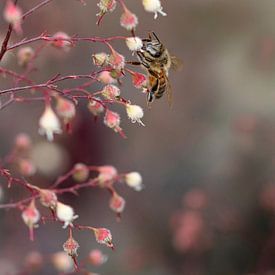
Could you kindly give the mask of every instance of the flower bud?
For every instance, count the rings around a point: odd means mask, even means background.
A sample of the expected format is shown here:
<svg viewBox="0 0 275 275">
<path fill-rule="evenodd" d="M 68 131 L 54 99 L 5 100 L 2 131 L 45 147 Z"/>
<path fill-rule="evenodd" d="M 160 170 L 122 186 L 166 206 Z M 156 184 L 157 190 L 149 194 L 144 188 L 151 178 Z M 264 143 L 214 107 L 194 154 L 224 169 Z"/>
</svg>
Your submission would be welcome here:
<svg viewBox="0 0 275 275">
<path fill-rule="evenodd" d="M 44 206 L 50 208 L 54 210 L 56 208 L 58 200 L 56 195 L 53 191 L 45 189 L 40 189 L 39 191 L 40 199 L 40 203 Z"/>
<path fill-rule="evenodd" d="M 21 133 L 17 135 L 15 139 L 15 146 L 16 150 L 22 151 L 27 150 L 29 150 L 31 146 L 31 141 L 30 137 L 26 134 L 25 133 Z"/>
<path fill-rule="evenodd" d="M 125 58 L 124 56 L 120 54 L 116 51 L 110 46 L 112 52 L 109 58 L 109 62 L 108 60 L 109 65 L 113 68 L 117 70 L 122 70 L 125 66 Z"/>
<path fill-rule="evenodd" d="M 126 44 L 130 51 L 138 51 L 142 48 L 143 44 L 142 40 L 138 37 L 129 37 L 125 39 L 126 43 Z"/>
<path fill-rule="evenodd" d="M 107 109 L 104 118 L 104 124 L 108 127 L 112 129 L 117 132 L 120 128 L 120 117 L 118 113 L 108 110 Z"/>
<path fill-rule="evenodd" d="M 109 230 L 105 228 L 94 228 L 93 230 L 95 235 L 96 241 L 100 244 L 104 244 L 108 247 L 113 248 L 112 237 L 110 230 Z"/>
<path fill-rule="evenodd" d="M 137 122 L 143 126 L 145 126 L 141 120 L 141 119 L 143 116 L 144 115 L 143 110 L 140 106 L 136 105 L 127 104 L 126 106 L 126 110 L 128 117 L 131 121 L 133 123 Z"/>
<path fill-rule="evenodd" d="M 33 228 L 37 226 L 36 224 L 37 224 L 40 219 L 40 214 L 38 210 L 35 205 L 35 200 L 33 199 L 29 205 L 30 206 L 26 207 L 22 213 L 22 218 L 24 222 L 29 228 L 29 230 L 30 240 L 34 240 Z"/>
<path fill-rule="evenodd" d="M 101 166 L 98 168 L 99 174 L 98 176 L 99 184 L 101 187 L 105 187 L 107 185 L 111 182 L 115 180 L 118 174 L 117 169 L 114 167 L 110 165 L 105 165 L 107 166 Z"/>
<path fill-rule="evenodd" d="M 154 19 L 156 19 L 159 13 L 164 16 L 168 15 L 164 12 L 163 13 L 163 8 L 161 4 L 160 0 L 143 0 L 143 5 L 145 10 L 148 12 L 154 13 Z"/>
<path fill-rule="evenodd" d="M 88 108 L 91 113 L 95 116 L 97 116 L 104 111 L 104 108 L 102 104 L 98 102 L 99 100 L 100 102 L 100 99 L 98 98 L 94 98 L 97 99 L 98 101 L 95 100 L 91 100 L 88 105 Z"/>
<path fill-rule="evenodd" d="M 73 169 L 74 170 L 73 173 L 73 179 L 78 182 L 82 182 L 87 180 L 89 176 L 89 171 L 88 167 L 84 164 L 80 163 L 79 163 L 75 164 L 75 165 Z"/>
<path fill-rule="evenodd" d="M 4 9 L 4 19 L 9 23 L 10 23 L 18 35 L 22 33 L 21 23 L 22 25 L 22 16 L 23 14 L 21 8 L 14 4 L 13 1 L 9 0 L 8 0 Z"/>
<path fill-rule="evenodd" d="M 94 65 L 102 67 L 102 66 L 106 66 L 108 63 L 109 55 L 106 53 L 102 52 L 100 53 L 94 54 L 93 53 L 92 58 Z"/>
<path fill-rule="evenodd" d="M 19 66 L 25 67 L 31 61 L 34 56 L 34 50 L 30 47 L 23 47 L 22 49 L 21 47 L 17 53 L 17 59 Z"/>
<path fill-rule="evenodd" d="M 63 244 L 63 248 L 66 253 L 70 256 L 72 257 L 76 257 L 77 255 L 77 251 L 79 247 L 79 245 L 77 241 L 76 241 L 70 236 L 67 241 Z"/>
<path fill-rule="evenodd" d="M 109 204 L 110 208 L 116 213 L 118 214 L 122 213 L 125 207 L 126 201 L 125 203 L 125 199 L 116 193 L 114 193 L 111 198 Z"/>
<path fill-rule="evenodd" d="M 19 159 L 18 162 L 18 168 L 20 173 L 24 176 L 28 177 L 34 175 L 36 172 L 36 168 L 34 164 L 31 160 L 27 159 Z"/>
<path fill-rule="evenodd" d="M 70 41 L 70 36 L 64 32 L 61 31 L 54 34 L 53 37 L 52 45 L 57 48 L 62 49 L 65 51 L 69 51 L 72 45 Z"/>
<path fill-rule="evenodd" d="M 130 31 L 136 28 L 136 27 L 138 23 L 138 19 L 136 15 L 130 11 L 124 6 L 124 8 L 123 6 L 124 11 L 121 16 L 120 21 L 121 26 Z"/>
<path fill-rule="evenodd" d="M 75 116 L 76 112 L 75 105 L 70 100 L 63 98 L 59 96 L 57 98 L 57 103 L 56 110 L 58 115 L 67 123 Z"/>
<path fill-rule="evenodd" d="M 112 84 L 117 82 L 117 80 L 110 75 L 112 74 L 108 71 L 105 71 L 101 72 L 97 78 L 98 80 L 99 81 L 104 84 Z"/>
<path fill-rule="evenodd" d="M 125 181 L 127 185 L 137 191 L 141 191 L 143 189 L 142 178 L 140 174 L 141 173 L 135 172 L 130 172 L 125 175 Z"/>
<path fill-rule="evenodd" d="M 113 100 L 120 96 L 120 90 L 117 86 L 110 84 L 111 85 L 106 85 L 101 92 L 102 94 L 106 99 Z"/>
<path fill-rule="evenodd" d="M 41 134 L 45 134 L 48 140 L 51 141 L 53 140 L 53 135 L 54 133 L 58 134 L 62 133 L 60 122 L 56 115 L 52 109 L 50 105 L 47 105 L 44 112 L 41 117 L 39 121 L 39 127 L 40 125 L 39 132 Z"/>
<path fill-rule="evenodd" d="M 65 228 L 70 225 L 72 224 L 73 220 L 74 220 L 79 217 L 78 216 L 74 214 L 74 211 L 72 207 L 68 205 L 64 204 L 60 202 L 57 202 L 56 210 L 56 214 L 57 218 L 61 221 L 65 223 L 64 224 L 63 228 Z"/>
<path fill-rule="evenodd" d="M 99 249 L 94 249 L 92 250 L 91 250 L 88 257 L 89 263 L 90 263 L 95 266 L 99 266 L 103 264 L 107 261 L 108 257 L 108 256 L 103 254 Z"/>
<path fill-rule="evenodd" d="M 73 262 L 68 255 L 64 252 L 56 252 L 52 257 L 52 262 L 55 268 L 60 272 L 66 272 L 64 273 L 70 272 L 72 271 L 74 266 L 73 263 Z"/>
</svg>

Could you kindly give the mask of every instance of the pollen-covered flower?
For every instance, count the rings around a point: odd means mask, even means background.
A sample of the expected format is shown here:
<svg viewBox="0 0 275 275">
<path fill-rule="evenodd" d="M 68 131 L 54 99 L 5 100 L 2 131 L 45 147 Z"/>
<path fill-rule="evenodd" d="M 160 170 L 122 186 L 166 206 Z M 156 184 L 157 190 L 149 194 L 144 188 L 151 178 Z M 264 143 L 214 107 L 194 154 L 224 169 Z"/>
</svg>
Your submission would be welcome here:
<svg viewBox="0 0 275 275">
<path fill-rule="evenodd" d="M 62 133 L 62 131 L 59 119 L 58 118 L 52 109 L 50 105 L 47 105 L 44 112 L 41 117 L 39 121 L 39 127 L 40 125 L 39 132 L 41 135 L 45 134 L 48 140 L 51 141 L 52 141 L 54 136 L 53 135 L 54 133 L 58 134 Z"/>
<path fill-rule="evenodd" d="M 59 96 L 57 96 L 57 100 L 56 111 L 59 116 L 67 123 L 73 119 L 76 113 L 76 111 L 75 106 L 73 102 L 69 100 Z"/>
<path fill-rule="evenodd" d="M 116 131 L 118 131 L 120 128 L 120 117 L 118 113 L 108 110 L 107 109 L 104 117 L 104 124 L 108 127 L 115 130 Z"/>
<path fill-rule="evenodd" d="M 124 11 L 121 16 L 120 21 L 121 26 L 130 31 L 136 28 L 137 24 L 138 24 L 138 20 L 137 16 L 124 6 L 123 7 Z"/>
<path fill-rule="evenodd" d="M 90 263 L 95 266 L 99 266 L 103 264 L 107 261 L 108 257 L 108 256 L 103 254 L 99 249 L 94 249 L 92 250 L 91 250 L 88 257 L 89 263 Z"/>
<path fill-rule="evenodd" d="M 65 228 L 71 224 L 72 224 L 73 220 L 74 220 L 79 217 L 77 216 L 79 215 L 75 215 L 74 212 L 73 208 L 71 206 L 64 204 L 60 202 L 57 202 L 56 211 L 56 215 L 59 220 L 63 222 L 64 222 L 63 228 Z"/>
<path fill-rule="evenodd" d="M 104 13 L 108 12 L 113 12 L 116 7 L 117 3 L 117 1 L 115 0 L 100 0 L 98 4 L 97 3 L 98 8 L 99 6 L 100 12 L 98 15 L 106 14 Z"/>
<path fill-rule="evenodd" d="M 111 248 L 113 248 L 112 237 L 110 230 L 109 230 L 105 228 L 94 228 L 93 230 L 95 235 L 96 241 L 101 244 L 105 244 L 107 246 Z"/>
<path fill-rule="evenodd" d="M 106 85 L 101 92 L 102 94 L 106 99 L 113 100 L 120 96 L 120 90 L 117 86 L 110 84 L 108 85 Z"/>
<path fill-rule="evenodd" d="M 40 219 L 40 214 L 38 210 L 35 205 L 35 200 L 33 199 L 30 204 L 26 207 L 22 213 L 22 218 L 25 224 L 29 227 L 30 239 L 33 240 L 34 240 L 33 230 L 37 225 L 37 224 Z"/>
<path fill-rule="evenodd" d="M 97 116 L 104 111 L 104 107 L 103 106 L 100 102 L 100 99 L 98 98 L 94 98 L 98 100 L 91 100 L 88 104 L 88 108 L 91 113 L 95 116 Z"/>
<path fill-rule="evenodd" d="M 120 54 L 116 51 L 110 46 L 109 46 L 111 50 L 112 53 L 111 54 L 108 61 L 109 65 L 113 68 L 117 70 L 122 70 L 125 66 L 125 58 L 124 56 Z"/>
<path fill-rule="evenodd" d="M 143 188 L 144 187 L 142 183 L 142 178 L 140 174 L 141 173 L 135 172 L 130 172 L 125 175 L 125 181 L 127 185 L 137 191 L 141 191 Z"/>
<path fill-rule="evenodd" d="M 114 78 L 112 76 L 110 71 L 105 71 L 101 72 L 97 78 L 98 80 L 99 81 L 104 84 L 113 84 L 117 82 L 118 81 Z"/>
<path fill-rule="evenodd" d="M 23 14 L 21 8 L 14 4 L 13 1 L 9 0 L 8 0 L 4 9 L 4 19 L 9 23 L 10 23 L 18 35 L 22 33 L 21 23 L 22 25 L 22 16 Z"/>
<path fill-rule="evenodd" d="M 145 10 L 148 12 L 154 13 L 154 18 L 156 19 L 159 13 L 164 16 L 168 15 L 164 12 L 163 13 L 163 8 L 161 4 L 160 0 L 143 0 L 143 5 Z"/>
<path fill-rule="evenodd" d="M 40 201 L 41 204 L 46 207 L 50 208 L 54 210 L 56 208 L 58 200 L 56 195 L 55 192 L 52 191 L 47 189 L 39 189 Z"/>
<path fill-rule="evenodd" d="M 136 105 L 127 104 L 126 106 L 126 110 L 128 117 L 131 121 L 133 123 L 137 122 L 143 126 L 145 126 L 141 120 L 144 114 L 143 110 L 140 106 Z"/>
<path fill-rule="evenodd" d="M 109 56 L 107 53 L 103 52 L 99 53 L 97 53 L 92 55 L 92 58 L 94 65 L 101 67 L 107 65 Z"/>
<path fill-rule="evenodd" d="M 73 172 L 73 179 L 79 182 L 82 182 L 87 180 L 89 176 L 89 169 L 86 164 L 80 163 L 78 163 L 74 165 Z"/>
<path fill-rule="evenodd" d="M 30 47 L 22 47 L 24 48 L 20 48 L 17 53 L 17 61 L 19 65 L 20 66 L 25 67 L 31 61 L 34 56 L 34 50 Z"/>
<path fill-rule="evenodd" d="M 52 45 L 57 48 L 63 49 L 63 50 L 68 52 L 72 45 L 70 41 L 70 36 L 66 33 L 61 31 L 54 34 L 53 37 Z"/>
<path fill-rule="evenodd" d="M 111 198 L 109 202 L 109 205 L 112 210 L 116 213 L 118 214 L 122 213 L 125 207 L 126 201 L 125 203 L 125 199 L 116 193 L 114 193 Z"/>
<path fill-rule="evenodd" d="M 77 241 L 75 240 L 70 236 L 67 241 L 63 244 L 63 248 L 66 253 L 71 257 L 76 257 L 77 255 L 77 251 L 79 247 L 79 245 Z"/>
<path fill-rule="evenodd" d="M 138 51 L 142 48 L 143 44 L 142 40 L 140 39 L 142 38 L 136 37 L 129 37 L 125 39 L 126 43 L 126 44 L 130 51 Z"/>
</svg>

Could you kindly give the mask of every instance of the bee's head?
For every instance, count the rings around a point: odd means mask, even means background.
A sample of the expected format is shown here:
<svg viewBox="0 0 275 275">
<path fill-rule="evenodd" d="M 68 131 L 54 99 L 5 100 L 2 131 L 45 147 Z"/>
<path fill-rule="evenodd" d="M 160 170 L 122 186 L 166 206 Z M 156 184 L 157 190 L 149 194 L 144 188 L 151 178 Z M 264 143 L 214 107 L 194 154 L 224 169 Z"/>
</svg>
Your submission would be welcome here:
<svg viewBox="0 0 275 275">
<path fill-rule="evenodd" d="M 153 57 L 159 57 L 162 53 L 163 49 L 163 45 L 154 33 L 151 34 L 153 35 L 149 34 L 149 38 L 141 40 L 143 41 L 142 51 L 147 52 Z"/>
</svg>

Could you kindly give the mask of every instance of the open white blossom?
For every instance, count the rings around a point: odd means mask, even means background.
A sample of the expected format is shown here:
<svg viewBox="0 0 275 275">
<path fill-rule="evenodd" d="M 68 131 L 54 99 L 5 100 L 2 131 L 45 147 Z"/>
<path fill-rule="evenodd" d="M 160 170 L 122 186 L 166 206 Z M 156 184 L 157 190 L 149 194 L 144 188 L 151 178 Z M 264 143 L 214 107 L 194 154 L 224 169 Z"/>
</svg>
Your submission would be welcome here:
<svg viewBox="0 0 275 275">
<path fill-rule="evenodd" d="M 138 51 L 142 48 L 143 44 L 142 40 L 140 39 L 142 38 L 136 37 L 129 37 L 127 38 L 126 39 L 126 44 L 130 51 Z"/>
<path fill-rule="evenodd" d="M 45 134 L 48 140 L 51 141 L 53 140 L 53 135 L 54 133 L 58 134 L 62 133 L 62 131 L 59 119 L 58 118 L 52 109 L 50 105 L 47 105 L 44 112 L 41 117 L 39 121 L 39 127 L 40 125 L 39 132 L 39 133 L 43 135 Z"/>
<path fill-rule="evenodd" d="M 75 215 L 74 212 L 73 208 L 71 206 L 64 204 L 60 202 L 57 203 L 56 211 L 56 215 L 59 220 L 63 222 L 64 222 L 63 228 L 65 228 L 71 224 L 72 224 L 73 220 L 74 220 L 79 217 L 77 216 L 79 215 Z"/>
<path fill-rule="evenodd" d="M 145 10 L 148 12 L 154 13 L 154 19 L 156 19 L 159 13 L 164 16 L 168 15 L 164 12 L 163 13 L 163 8 L 161 4 L 160 0 L 143 0 L 143 5 Z"/>
<path fill-rule="evenodd" d="M 144 187 L 142 183 L 142 178 L 140 174 L 141 173 L 135 172 L 130 172 L 125 175 L 125 181 L 127 185 L 137 191 L 141 191 L 143 188 Z"/>
<path fill-rule="evenodd" d="M 143 126 L 145 126 L 143 122 L 141 120 L 144 114 L 143 110 L 140 106 L 136 105 L 127 104 L 126 106 L 126 110 L 128 117 L 131 121 L 133 123 L 137 122 Z"/>
</svg>

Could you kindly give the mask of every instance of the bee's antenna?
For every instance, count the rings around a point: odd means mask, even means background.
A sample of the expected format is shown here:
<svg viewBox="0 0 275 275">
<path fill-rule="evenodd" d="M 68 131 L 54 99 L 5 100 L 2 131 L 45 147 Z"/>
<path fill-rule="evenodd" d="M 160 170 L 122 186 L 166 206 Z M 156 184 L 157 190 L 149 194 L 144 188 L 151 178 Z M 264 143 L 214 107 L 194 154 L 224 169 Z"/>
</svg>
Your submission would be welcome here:
<svg viewBox="0 0 275 275">
<path fill-rule="evenodd" d="M 160 43 L 160 41 L 156 34 L 154 34 L 156 33 L 152 31 L 151 34 L 153 34 L 153 35 L 158 42 Z"/>
</svg>

